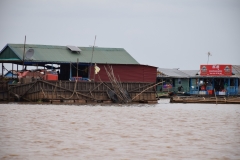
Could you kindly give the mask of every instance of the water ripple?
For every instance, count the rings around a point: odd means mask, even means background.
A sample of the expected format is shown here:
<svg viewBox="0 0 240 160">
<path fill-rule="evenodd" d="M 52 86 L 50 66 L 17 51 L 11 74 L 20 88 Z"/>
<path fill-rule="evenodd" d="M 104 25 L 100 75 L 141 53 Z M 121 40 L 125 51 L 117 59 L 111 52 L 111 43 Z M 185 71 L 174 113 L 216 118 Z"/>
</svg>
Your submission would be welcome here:
<svg viewBox="0 0 240 160">
<path fill-rule="evenodd" d="M 16 104 L 0 104 L 0 158 L 3 159 L 240 159 L 240 105 L 190 104 L 169 104 L 167 100 L 161 100 L 159 104 L 155 105 L 113 105 L 105 106 L 97 105 L 91 106 L 83 105 L 79 106 L 75 105 L 38 105 Z"/>
</svg>

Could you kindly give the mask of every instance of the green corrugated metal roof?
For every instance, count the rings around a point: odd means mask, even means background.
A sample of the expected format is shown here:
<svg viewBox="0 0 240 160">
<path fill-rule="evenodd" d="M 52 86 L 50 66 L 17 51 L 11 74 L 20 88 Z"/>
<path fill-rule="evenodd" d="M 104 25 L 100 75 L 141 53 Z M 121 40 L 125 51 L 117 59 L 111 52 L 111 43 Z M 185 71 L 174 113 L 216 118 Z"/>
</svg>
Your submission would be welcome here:
<svg viewBox="0 0 240 160">
<path fill-rule="evenodd" d="M 25 44 L 25 51 L 26 51 L 30 48 L 34 49 L 34 53 L 33 57 L 29 60 L 25 59 L 25 61 L 40 62 L 46 62 L 63 63 L 76 62 L 78 57 L 79 62 L 85 63 L 89 63 L 91 62 L 92 52 L 92 47 L 77 47 L 81 49 L 81 53 L 75 53 L 73 52 L 65 46 L 40 45 Z M 127 51 L 122 48 L 105 48 L 95 47 L 94 49 L 92 62 L 95 63 L 99 63 L 120 64 L 139 64 Z M 24 44 L 7 44 L 7 46 L 1 51 L 0 56 L 0 61 L 4 61 L 9 59 L 18 57 L 21 61 L 23 57 Z M 8 49 L 8 47 L 11 51 L 6 52 Z M 15 55 L 11 54 L 14 53 Z M 8 54 L 8 56 L 5 55 Z"/>
</svg>

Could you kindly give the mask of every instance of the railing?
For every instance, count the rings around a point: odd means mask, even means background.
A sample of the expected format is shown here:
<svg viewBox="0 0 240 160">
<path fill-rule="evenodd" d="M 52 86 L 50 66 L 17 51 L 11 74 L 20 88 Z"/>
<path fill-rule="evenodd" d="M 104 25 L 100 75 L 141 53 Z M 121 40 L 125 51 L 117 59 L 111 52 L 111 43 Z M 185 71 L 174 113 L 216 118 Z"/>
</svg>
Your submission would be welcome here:
<svg viewBox="0 0 240 160">
<path fill-rule="evenodd" d="M 207 89 L 206 91 L 204 90 L 205 91 L 200 90 L 200 91 L 197 89 L 192 89 L 190 90 L 190 94 L 195 95 L 216 95 L 214 94 L 219 95 L 238 95 L 238 88 L 234 86 L 228 86 L 226 90 L 224 91 L 217 91 L 214 93 L 213 87 L 209 86 L 207 86 L 206 89 Z"/>
<path fill-rule="evenodd" d="M 162 92 L 189 92 L 189 87 L 186 88 L 186 87 L 181 88 L 177 87 L 173 87 L 163 88 L 165 87 L 161 88 L 160 86 L 158 87 L 157 88 L 158 93 L 159 91 Z"/>
<path fill-rule="evenodd" d="M 159 85 L 158 87 L 157 85 L 157 91 L 160 92 L 181 92 L 190 93 L 192 95 L 215 95 L 214 90 L 215 89 L 211 86 L 206 86 L 206 90 L 200 90 L 196 88 L 196 85 L 195 88 L 193 88 L 185 87 L 180 89 L 179 87 L 167 87 L 163 88 L 165 87 Z M 226 90 L 227 91 L 216 91 L 216 95 L 236 95 L 240 94 L 240 89 L 239 91 L 238 87 L 232 86 L 228 86 Z"/>
<path fill-rule="evenodd" d="M 89 79 L 88 78 L 80 77 L 71 77 L 70 80 L 73 81 L 89 81 Z"/>
<path fill-rule="evenodd" d="M 237 95 L 238 93 L 238 87 L 233 86 L 229 86 L 228 88 L 227 86 L 227 95 Z"/>
</svg>

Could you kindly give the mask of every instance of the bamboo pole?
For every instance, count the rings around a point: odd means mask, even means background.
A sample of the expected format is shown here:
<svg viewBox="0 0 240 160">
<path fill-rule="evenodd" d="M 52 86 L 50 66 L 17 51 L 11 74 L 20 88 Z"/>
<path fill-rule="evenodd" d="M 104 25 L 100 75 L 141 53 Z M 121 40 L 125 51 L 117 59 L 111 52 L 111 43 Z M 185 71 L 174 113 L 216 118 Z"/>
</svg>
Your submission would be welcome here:
<svg viewBox="0 0 240 160">
<path fill-rule="evenodd" d="M 156 88 L 154 88 L 157 98 L 159 101 L 159 96 L 157 92 Z"/>
<path fill-rule="evenodd" d="M 216 106 L 217 104 L 217 100 L 215 88 L 214 87 L 214 91 L 216 100 Z"/>
<path fill-rule="evenodd" d="M 114 72 L 112 66 L 108 66 L 108 70 L 105 66 L 105 69 L 110 81 L 111 81 L 112 86 L 114 91 L 117 96 L 117 97 L 121 99 L 123 103 L 127 103 L 132 101 L 126 90 L 123 88 L 119 77 L 119 82 L 117 79 L 114 74 Z"/>
<path fill-rule="evenodd" d="M 152 86 L 151 86 L 144 90 L 140 93 L 138 94 L 133 98 L 131 99 L 133 100 L 147 90 L 155 86 L 164 82 L 163 80 L 162 82 L 160 82 Z"/>
<path fill-rule="evenodd" d="M 118 81 L 115 76 L 114 73 L 112 66 L 108 66 L 108 69 L 104 66 L 106 72 L 108 76 L 112 86 L 114 92 L 120 102 L 125 103 L 131 102 L 131 98 L 128 96 L 127 95 L 127 91 L 122 88 L 121 82 L 118 82 Z"/>
</svg>

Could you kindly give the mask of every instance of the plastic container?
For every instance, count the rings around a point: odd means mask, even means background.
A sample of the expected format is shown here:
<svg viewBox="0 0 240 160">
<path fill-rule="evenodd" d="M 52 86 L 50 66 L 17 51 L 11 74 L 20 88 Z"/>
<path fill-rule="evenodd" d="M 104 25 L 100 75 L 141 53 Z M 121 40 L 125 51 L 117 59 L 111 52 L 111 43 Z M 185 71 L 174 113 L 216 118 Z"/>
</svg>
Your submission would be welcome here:
<svg viewBox="0 0 240 160">
<path fill-rule="evenodd" d="M 202 95 L 206 95 L 207 93 L 207 91 L 199 91 L 199 94 Z"/>
<path fill-rule="evenodd" d="M 208 94 L 210 95 L 213 95 L 213 90 L 208 90 Z"/>
<path fill-rule="evenodd" d="M 219 95 L 226 95 L 226 92 L 221 92 L 220 90 Z"/>
<path fill-rule="evenodd" d="M 45 80 L 58 80 L 58 75 L 54 74 L 49 74 L 45 75 Z"/>
</svg>

